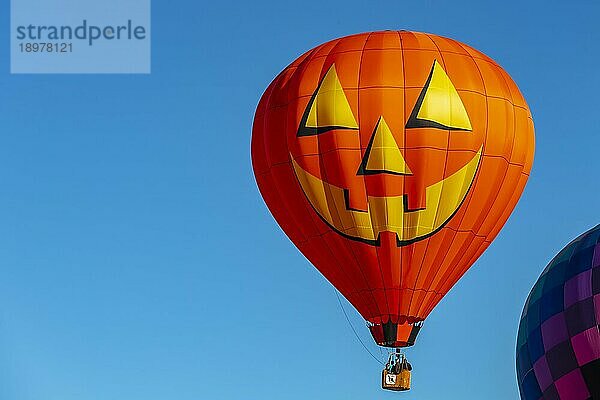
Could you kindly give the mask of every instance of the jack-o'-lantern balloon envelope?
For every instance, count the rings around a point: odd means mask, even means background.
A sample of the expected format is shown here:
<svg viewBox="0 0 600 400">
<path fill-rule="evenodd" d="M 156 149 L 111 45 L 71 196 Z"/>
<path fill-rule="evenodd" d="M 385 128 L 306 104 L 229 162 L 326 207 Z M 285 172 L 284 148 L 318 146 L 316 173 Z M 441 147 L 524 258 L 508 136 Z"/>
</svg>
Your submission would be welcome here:
<svg viewBox="0 0 600 400">
<path fill-rule="evenodd" d="M 494 239 L 512 211 L 523 190 L 533 162 L 534 132 L 529 109 L 519 90 L 507 73 L 487 56 L 457 41 L 429 34 L 401 31 L 386 31 L 354 35 L 328 42 L 302 55 L 275 78 L 262 97 L 255 115 L 252 144 L 252 160 L 257 183 L 266 203 L 283 230 L 317 269 L 352 303 L 369 324 L 376 343 L 385 347 L 403 347 L 413 345 L 423 320 Z"/>
</svg>

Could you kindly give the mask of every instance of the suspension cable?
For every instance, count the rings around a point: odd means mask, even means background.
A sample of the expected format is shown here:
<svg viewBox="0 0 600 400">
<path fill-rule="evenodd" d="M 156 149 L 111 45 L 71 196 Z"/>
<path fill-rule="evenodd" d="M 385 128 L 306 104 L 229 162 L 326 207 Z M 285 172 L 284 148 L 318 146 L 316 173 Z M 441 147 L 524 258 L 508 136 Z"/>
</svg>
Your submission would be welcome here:
<svg viewBox="0 0 600 400">
<path fill-rule="evenodd" d="M 376 361 L 381 365 L 385 364 L 373 354 L 368 348 L 362 340 L 358 334 L 352 323 L 349 318 L 348 314 L 343 306 L 338 290 L 334 288 L 335 293 L 338 300 L 338 302 L 348 323 L 352 330 L 355 336 L 362 346 L 371 356 Z"/>
</svg>

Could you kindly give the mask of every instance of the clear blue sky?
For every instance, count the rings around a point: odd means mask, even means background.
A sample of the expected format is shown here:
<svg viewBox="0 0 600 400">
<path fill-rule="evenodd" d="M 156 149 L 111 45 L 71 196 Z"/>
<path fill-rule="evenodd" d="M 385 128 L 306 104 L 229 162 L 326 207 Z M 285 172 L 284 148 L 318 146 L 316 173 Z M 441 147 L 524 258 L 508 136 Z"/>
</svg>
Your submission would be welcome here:
<svg viewBox="0 0 600 400">
<path fill-rule="evenodd" d="M 472 399 L 503 400 L 517 398 L 514 349 L 519 316 L 530 287 L 550 258 L 571 239 L 598 222 L 600 123 L 598 118 L 600 14 L 599 2 L 528 1 L 255 1 L 249 2 L 153 1 L 152 75 L 9 75 L 8 1 L 3 0 L 0 15 L 0 229 L 0 400 L 310 399 Z M 257 191 L 251 169 L 249 146 L 253 113 L 262 91 L 278 72 L 305 50 L 338 36 L 379 29 L 402 29 L 432 32 L 466 42 L 495 59 L 514 77 L 530 105 L 536 126 L 537 150 L 531 178 L 521 201 L 499 237 L 430 316 L 410 357 L 416 369 L 410 395 L 381 392 L 379 365 L 363 350 L 345 321 L 332 288 L 295 249 L 270 216 Z M 365 341 L 370 337 L 363 326 L 358 326 Z"/>
</svg>

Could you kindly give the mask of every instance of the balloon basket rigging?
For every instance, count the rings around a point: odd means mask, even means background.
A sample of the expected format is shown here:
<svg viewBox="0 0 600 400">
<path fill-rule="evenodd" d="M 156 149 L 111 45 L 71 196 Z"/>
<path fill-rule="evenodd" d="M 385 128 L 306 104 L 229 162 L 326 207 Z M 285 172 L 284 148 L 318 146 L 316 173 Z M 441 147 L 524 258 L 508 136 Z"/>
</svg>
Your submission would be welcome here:
<svg viewBox="0 0 600 400">
<path fill-rule="evenodd" d="M 408 391 L 411 387 L 411 376 L 412 366 L 408 361 L 405 355 L 402 353 L 400 348 L 396 348 L 395 351 L 390 353 L 386 364 L 382 372 L 382 389 L 394 391 Z"/>
</svg>

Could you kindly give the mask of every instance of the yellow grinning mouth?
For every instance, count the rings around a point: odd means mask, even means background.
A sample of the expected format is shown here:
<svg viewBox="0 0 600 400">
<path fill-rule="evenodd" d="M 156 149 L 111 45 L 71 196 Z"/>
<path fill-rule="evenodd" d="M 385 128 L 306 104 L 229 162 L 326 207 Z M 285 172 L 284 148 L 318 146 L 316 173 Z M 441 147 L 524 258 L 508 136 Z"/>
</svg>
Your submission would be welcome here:
<svg viewBox="0 0 600 400">
<path fill-rule="evenodd" d="M 347 209 L 344 189 L 323 181 L 305 170 L 291 157 L 295 174 L 305 195 L 316 212 L 332 229 L 349 238 L 377 245 L 380 232 L 395 232 L 399 246 L 409 244 L 427 237 L 441 229 L 454 215 L 460 207 L 469 191 L 476 175 L 482 152 L 481 147 L 476 154 L 464 167 L 441 181 L 426 187 L 426 209 L 412 210 L 405 210 L 405 195 L 395 196 L 367 196 L 367 212 Z"/>
</svg>

